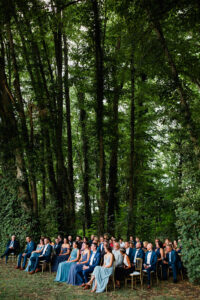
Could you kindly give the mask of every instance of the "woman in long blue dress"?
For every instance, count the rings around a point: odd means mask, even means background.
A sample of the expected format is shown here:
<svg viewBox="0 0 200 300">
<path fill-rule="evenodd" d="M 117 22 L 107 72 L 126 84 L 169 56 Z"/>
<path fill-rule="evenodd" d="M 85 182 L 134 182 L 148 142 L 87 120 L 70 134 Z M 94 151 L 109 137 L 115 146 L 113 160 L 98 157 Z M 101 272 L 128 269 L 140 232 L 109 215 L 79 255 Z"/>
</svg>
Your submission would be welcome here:
<svg viewBox="0 0 200 300">
<path fill-rule="evenodd" d="M 64 238 L 64 243 L 62 244 L 61 251 L 59 255 L 54 256 L 52 264 L 52 272 L 56 272 L 58 268 L 58 266 L 61 262 L 65 261 L 69 258 L 70 252 L 70 245 L 68 243 L 66 238 Z"/>
<path fill-rule="evenodd" d="M 106 253 L 104 256 L 104 262 L 103 266 L 96 266 L 92 274 L 91 280 L 85 285 L 93 286 L 92 292 L 100 293 L 104 291 L 105 290 L 109 280 L 109 277 L 112 275 L 113 271 L 113 266 L 114 258 L 112 253 L 112 249 L 109 245 L 105 245 L 104 248 Z"/>
<path fill-rule="evenodd" d="M 60 263 L 58 267 L 58 271 L 57 272 L 55 281 L 62 282 L 67 282 L 69 273 L 69 271 L 72 265 L 76 263 L 79 259 L 80 253 L 79 247 L 79 243 L 78 242 L 74 242 L 73 245 L 73 249 L 70 256 L 68 260 Z"/>
<path fill-rule="evenodd" d="M 78 286 L 82 284 L 83 283 L 83 279 L 80 274 L 80 273 L 82 270 L 84 265 L 88 262 L 90 257 L 90 253 L 89 246 L 90 246 L 89 242 L 84 242 L 82 245 L 82 252 L 80 260 L 70 268 L 69 274 L 68 278 L 67 283 L 73 285 L 78 285 Z"/>
<path fill-rule="evenodd" d="M 32 253 L 27 266 L 25 270 L 27 272 L 28 272 L 32 271 L 31 264 L 31 258 L 34 257 L 39 256 L 41 253 L 44 247 L 44 240 L 42 237 L 40 240 L 40 244 L 38 244 L 36 250 L 32 252 Z"/>
</svg>

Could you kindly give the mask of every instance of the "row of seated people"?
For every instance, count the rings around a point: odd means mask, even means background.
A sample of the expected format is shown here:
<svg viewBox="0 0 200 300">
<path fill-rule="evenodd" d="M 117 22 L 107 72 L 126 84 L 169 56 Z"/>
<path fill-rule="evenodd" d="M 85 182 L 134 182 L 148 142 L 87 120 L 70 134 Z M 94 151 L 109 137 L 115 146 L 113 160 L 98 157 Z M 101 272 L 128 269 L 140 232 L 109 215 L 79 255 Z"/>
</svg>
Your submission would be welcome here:
<svg viewBox="0 0 200 300">
<path fill-rule="evenodd" d="M 92 236 L 90 242 L 85 237 L 81 242 L 81 237 L 77 236 L 75 242 L 72 242 L 72 237 L 70 236 L 62 241 L 60 234 L 53 244 L 49 238 L 41 238 L 39 243 L 35 251 L 35 244 L 30 237 L 26 237 L 27 246 L 24 252 L 19 255 L 18 260 L 17 269 L 28 271 L 30 275 L 39 272 L 39 261 L 50 261 L 52 256 L 52 251 L 54 254 L 52 261 L 52 271 L 57 271 L 56 277 L 55 281 L 59 281 L 74 285 L 82 285 L 86 290 L 93 284 L 93 291 L 102 292 L 105 288 L 109 278 L 113 271 L 113 262 L 115 265 L 115 275 L 117 287 L 120 287 L 120 282 L 127 276 L 135 270 L 136 258 L 143 258 L 143 267 L 146 271 L 148 276 L 148 287 L 150 287 L 150 281 L 151 271 L 155 271 L 157 262 L 161 265 L 162 269 L 163 279 L 167 279 L 167 267 L 172 266 L 174 282 L 177 282 L 177 274 L 178 258 L 177 253 L 181 251 L 176 242 L 172 243 L 167 239 L 164 246 L 160 240 L 155 240 L 156 246 L 154 250 L 152 244 L 147 242 L 141 242 L 137 237 L 135 243 L 130 240 L 122 245 L 123 241 L 116 242 L 114 238 L 108 241 L 106 236 L 98 238 Z M 13 236 L 5 251 L 4 255 L 8 255 L 8 250 L 14 247 L 15 237 Z M 27 267 L 25 269 L 27 258 L 30 258 Z M 91 279 L 89 282 L 88 277 L 92 273 Z M 98 265 L 103 261 L 103 266 Z M 21 267 L 22 258 L 23 263 Z"/>
</svg>

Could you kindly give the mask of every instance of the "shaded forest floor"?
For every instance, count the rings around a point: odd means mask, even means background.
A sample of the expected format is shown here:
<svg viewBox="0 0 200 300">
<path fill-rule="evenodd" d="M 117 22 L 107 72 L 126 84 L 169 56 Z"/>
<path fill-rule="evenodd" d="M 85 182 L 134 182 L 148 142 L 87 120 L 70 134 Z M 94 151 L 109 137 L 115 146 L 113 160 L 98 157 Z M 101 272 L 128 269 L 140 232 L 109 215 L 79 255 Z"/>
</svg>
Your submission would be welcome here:
<svg viewBox="0 0 200 300">
<path fill-rule="evenodd" d="M 70 286 L 63 283 L 54 283 L 55 273 L 51 274 L 48 272 L 30 275 L 23 271 L 17 270 L 14 269 L 15 263 L 10 261 L 6 266 L 4 261 L 0 261 L 0 299 L 6 300 L 7 299 L 19 300 L 28 299 L 36 299 L 61 300 L 80 299 L 84 300 L 89 299 L 116 299 L 120 300 L 135 299 L 135 300 L 144 299 L 170 300 L 175 299 L 200 299 L 200 286 L 194 286 L 185 280 L 181 281 L 177 284 L 172 284 L 172 278 L 170 278 L 168 282 L 159 282 L 158 286 L 154 285 L 151 290 L 146 290 L 146 281 L 144 284 L 144 288 L 142 291 L 139 286 L 137 290 L 126 289 L 122 288 L 114 292 L 111 290 L 106 293 L 95 295 L 87 291 L 83 291 L 82 288 Z"/>
</svg>

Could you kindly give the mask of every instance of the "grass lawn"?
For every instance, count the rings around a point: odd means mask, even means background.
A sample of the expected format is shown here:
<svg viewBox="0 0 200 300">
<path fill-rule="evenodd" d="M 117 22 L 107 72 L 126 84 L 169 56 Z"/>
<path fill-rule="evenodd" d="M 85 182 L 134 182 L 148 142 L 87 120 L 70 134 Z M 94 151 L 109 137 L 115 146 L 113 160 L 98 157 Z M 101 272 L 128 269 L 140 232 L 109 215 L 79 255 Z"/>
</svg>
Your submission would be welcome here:
<svg viewBox="0 0 200 300">
<path fill-rule="evenodd" d="M 54 282 L 55 273 L 51 274 L 48 272 L 31 275 L 27 274 L 26 272 L 14 269 L 15 263 L 10 261 L 6 266 L 4 261 L 0 261 L 0 299 L 4 300 L 8 299 L 17 300 L 31 299 L 61 300 L 80 299 L 84 300 L 89 299 L 108 299 L 127 300 L 133 299 L 137 300 L 146 299 L 152 299 L 162 300 L 166 299 L 170 300 L 175 299 L 200 299 L 200 286 L 194 286 L 187 281 L 181 281 L 177 284 L 172 284 L 171 279 L 167 282 L 160 282 L 158 286 L 154 285 L 151 290 L 146 290 L 146 282 L 144 283 L 144 287 L 143 291 L 139 286 L 137 290 L 126 289 L 122 288 L 114 292 L 111 288 L 107 293 L 97 294 L 93 294 L 89 291 L 83 291 L 82 288 L 68 285 L 64 283 L 60 283 Z"/>
</svg>

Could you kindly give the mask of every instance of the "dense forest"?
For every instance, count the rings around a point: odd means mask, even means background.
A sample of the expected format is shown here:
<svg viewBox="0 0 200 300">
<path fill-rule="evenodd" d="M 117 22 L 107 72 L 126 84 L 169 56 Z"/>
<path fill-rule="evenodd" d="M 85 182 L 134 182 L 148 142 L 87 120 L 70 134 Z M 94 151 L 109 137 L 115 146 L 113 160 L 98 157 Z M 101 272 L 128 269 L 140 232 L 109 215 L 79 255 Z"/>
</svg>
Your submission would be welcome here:
<svg viewBox="0 0 200 300">
<path fill-rule="evenodd" d="M 200 239 L 200 107 L 199 103 L 200 97 L 200 41 L 199 37 L 200 15 L 200 3 L 196 0 L 162 0 L 45 0 L 0 0 L 0 7 L 0 239 L 2 244 L 10 234 L 14 233 L 23 240 L 28 231 L 34 236 L 46 234 L 52 237 L 57 233 L 88 235 L 92 233 L 101 234 L 105 232 L 117 236 L 137 235 L 144 239 L 151 240 L 157 237 L 181 238 L 186 250 L 184 259 L 188 264 L 194 255 L 190 248 L 198 247 Z M 191 269 L 191 277 L 200 276 Z M 200 256 L 195 260 L 199 264 Z"/>
</svg>

